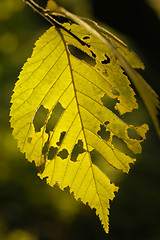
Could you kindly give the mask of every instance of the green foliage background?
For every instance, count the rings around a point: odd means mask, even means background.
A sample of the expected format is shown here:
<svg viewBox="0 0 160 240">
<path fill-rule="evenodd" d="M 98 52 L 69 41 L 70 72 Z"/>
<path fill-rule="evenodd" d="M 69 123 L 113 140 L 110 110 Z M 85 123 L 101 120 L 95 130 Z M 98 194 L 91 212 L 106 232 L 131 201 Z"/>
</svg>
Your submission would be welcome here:
<svg viewBox="0 0 160 240">
<path fill-rule="evenodd" d="M 73 197 L 67 191 L 63 192 L 56 187 L 53 189 L 40 180 L 36 175 L 37 170 L 34 165 L 27 162 L 17 148 L 16 142 L 13 139 L 9 123 L 9 118 L 10 98 L 12 94 L 12 90 L 19 74 L 22 65 L 31 54 L 34 43 L 37 39 L 49 27 L 48 23 L 30 9 L 20 0 L 1 0 L 0 3 L 0 239 L 11 240 L 17 239 L 22 240 L 70 240 L 74 239 L 81 240 L 95 239 L 126 240 L 156 240 L 160 239 L 159 221 L 160 211 L 160 175 L 159 171 L 160 167 L 160 158 L 159 141 L 154 129 L 151 125 L 147 140 L 143 144 L 143 154 L 137 158 L 137 162 L 131 169 L 129 175 L 116 175 L 112 176 L 120 188 L 116 198 L 111 204 L 110 219 L 110 232 L 107 237 L 101 226 L 98 218 L 87 206 L 75 201 Z M 95 5 L 94 1 L 76 0 L 78 1 L 66 0 L 65 7 L 77 14 L 91 17 Z M 155 89 L 159 93 L 157 78 L 157 74 L 150 74 L 155 71 L 151 59 L 145 58 L 145 52 L 143 48 L 138 52 L 146 63 L 151 71 L 145 72 L 148 81 Z M 133 115 L 135 122 L 139 118 L 143 122 L 151 122 L 141 103 L 139 116 Z M 104 8 L 101 3 L 97 11 L 101 12 Z M 141 47 L 135 41 L 136 46 L 132 45 L 136 50 Z M 149 43 L 151 50 L 154 45 L 154 41 Z M 141 31 L 136 24 L 137 31 Z M 84 7 L 87 2 L 86 12 Z M 142 15 L 146 16 L 144 10 Z M 64 1 L 59 1 L 62 5 Z M 122 13 L 121 18 L 125 17 Z"/>
</svg>

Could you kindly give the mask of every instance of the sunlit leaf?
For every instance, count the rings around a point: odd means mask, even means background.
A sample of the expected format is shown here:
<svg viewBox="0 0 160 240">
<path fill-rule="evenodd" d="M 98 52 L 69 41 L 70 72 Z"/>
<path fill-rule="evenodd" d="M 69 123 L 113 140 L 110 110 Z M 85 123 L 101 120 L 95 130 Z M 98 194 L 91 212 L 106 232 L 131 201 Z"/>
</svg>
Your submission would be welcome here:
<svg viewBox="0 0 160 240">
<path fill-rule="evenodd" d="M 108 231 L 109 200 L 113 199 L 118 189 L 109 179 L 92 161 L 91 154 L 94 149 L 100 153 L 108 163 L 124 172 L 129 172 L 129 163 L 134 163 L 135 159 L 128 156 L 115 147 L 113 140 L 115 136 L 122 140 L 133 153 L 141 153 L 141 147 L 140 143 L 145 139 L 145 134 L 148 129 L 147 124 L 137 127 L 128 124 L 123 121 L 114 113 L 109 108 L 103 100 L 105 96 L 116 101 L 115 109 L 121 114 L 132 111 L 138 107 L 133 89 L 130 87 L 130 83 L 121 66 L 110 49 L 98 39 L 80 26 L 72 23 L 62 24 L 66 30 L 59 28 L 51 27 L 37 42 L 31 58 L 25 64 L 16 84 L 12 98 L 11 117 L 11 125 L 13 129 L 13 136 L 17 139 L 20 150 L 26 154 L 26 158 L 30 161 L 34 161 L 40 169 L 39 177 L 43 178 L 47 178 L 47 183 L 52 186 L 58 183 L 59 187 L 63 189 L 69 186 L 71 192 L 73 192 L 76 199 L 80 198 L 83 203 L 88 203 L 90 207 L 96 209 L 96 213 L 101 220 L 106 232 Z M 127 50 L 122 54 L 126 55 L 127 59 L 133 67 L 143 67 L 140 61 L 133 53 Z M 139 138 L 130 137 L 129 130 L 135 131 Z"/>
</svg>

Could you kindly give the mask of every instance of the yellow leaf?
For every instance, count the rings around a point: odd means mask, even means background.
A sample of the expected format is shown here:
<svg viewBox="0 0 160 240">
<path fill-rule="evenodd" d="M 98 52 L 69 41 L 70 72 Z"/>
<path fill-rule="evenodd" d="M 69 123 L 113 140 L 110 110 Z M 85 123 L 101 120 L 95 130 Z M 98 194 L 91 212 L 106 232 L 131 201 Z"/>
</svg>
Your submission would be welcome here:
<svg viewBox="0 0 160 240">
<path fill-rule="evenodd" d="M 91 154 L 94 149 L 99 152 L 110 165 L 125 172 L 129 172 L 129 164 L 134 163 L 135 159 L 128 156 L 115 147 L 113 140 L 115 136 L 123 141 L 133 153 L 141 153 L 141 147 L 140 143 L 145 139 L 145 134 L 149 127 L 145 124 L 138 127 L 128 124 L 123 121 L 107 107 L 107 101 L 105 107 L 103 100 L 105 96 L 116 101 L 115 109 L 121 114 L 132 111 L 138 107 L 133 89 L 130 87 L 130 83 L 113 52 L 103 43 L 92 34 L 77 24 L 65 23 L 62 28 L 51 27 L 37 42 L 31 58 L 25 64 L 21 72 L 12 97 L 11 118 L 11 125 L 13 129 L 13 135 L 18 141 L 18 145 L 20 149 L 26 156 L 29 161 L 35 161 L 35 164 L 40 167 L 39 178 L 47 178 L 47 183 L 52 186 L 57 183 L 62 190 L 69 186 L 71 192 L 73 192 L 76 199 L 80 198 L 83 203 L 88 203 L 91 208 L 95 208 L 96 212 L 103 224 L 105 231 L 108 232 L 109 201 L 113 199 L 118 189 L 109 179 L 92 161 Z M 136 67 L 142 67 L 142 65 L 135 55 L 126 50 L 126 54 L 130 62 Z M 131 129 L 140 136 L 139 139 L 131 138 L 127 132 Z M 108 135 L 107 139 L 103 138 L 103 134 Z"/>
</svg>

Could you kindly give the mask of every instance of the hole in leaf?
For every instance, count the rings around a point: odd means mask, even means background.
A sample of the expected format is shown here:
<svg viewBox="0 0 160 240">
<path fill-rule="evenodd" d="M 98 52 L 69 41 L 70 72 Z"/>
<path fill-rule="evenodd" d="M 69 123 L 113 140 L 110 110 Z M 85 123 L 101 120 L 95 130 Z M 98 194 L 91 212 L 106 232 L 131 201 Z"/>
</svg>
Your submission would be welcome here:
<svg viewBox="0 0 160 240">
<path fill-rule="evenodd" d="M 63 150 L 59 152 L 57 156 L 59 156 L 63 159 L 66 159 L 67 158 L 69 154 L 67 150 L 65 149 L 63 149 Z"/>
<path fill-rule="evenodd" d="M 28 143 L 31 143 L 32 139 L 32 137 L 29 137 L 27 140 Z"/>
<path fill-rule="evenodd" d="M 84 36 L 83 38 L 84 40 L 89 39 L 91 38 L 88 36 Z"/>
<path fill-rule="evenodd" d="M 62 132 L 61 133 L 60 137 L 59 142 L 55 143 L 59 146 L 60 146 L 66 134 L 66 132 L 64 131 Z"/>
<path fill-rule="evenodd" d="M 105 54 L 106 60 L 107 58 L 107 63 L 110 63 L 110 58 L 106 55 L 108 54 Z"/>
<path fill-rule="evenodd" d="M 106 59 L 100 62 L 103 64 L 107 64 L 107 60 Z"/>
<path fill-rule="evenodd" d="M 78 48 L 72 45 L 68 45 L 69 52 L 75 57 L 79 59 L 79 60 L 83 60 L 84 61 L 88 64 L 92 66 L 95 66 L 96 63 L 94 59 L 84 52 Z"/>
<path fill-rule="evenodd" d="M 58 150 L 57 146 L 56 148 L 52 146 L 53 147 L 50 147 L 48 154 L 48 159 L 51 160 L 54 158 Z"/>
<path fill-rule="evenodd" d="M 103 140 L 108 141 L 110 138 L 110 132 L 108 131 L 106 131 L 106 127 L 104 125 L 100 125 L 100 131 L 97 132 L 97 133 Z"/>
<path fill-rule="evenodd" d="M 107 121 L 103 124 L 108 125 L 109 123 L 109 121 Z"/>
<path fill-rule="evenodd" d="M 96 58 L 96 54 L 92 51 L 90 51 L 92 55 L 93 58 Z"/>
<path fill-rule="evenodd" d="M 64 110 L 64 109 L 60 103 L 58 101 L 57 103 L 52 111 L 52 113 L 46 125 L 46 133 L 48 133 L 53 130 L 61 116 Z"/>
<path fill-rule="evenodd" d="M 106 64 L 110 63 L 110 59 L 105 53 L 105 58 L 107 58 L 101 61 L 102 64 Z"/>
<path fill-rule="evenodd" d="M 44 105 L 41 105 L 36 112 L 33 122 L 34 126 L 36 132 L 40 132 L 41 129 L 44 125 L 49 112 L 50 111 L 42 106 Z"/>
<path fill-rule="evenodd" d="M 72 151 L 71 156 L 71 160 L 75 162 L 77 159 L 78 155 L 84 153 L 86 151 L 83 147 L 83 141 L 82 140 L 78 140 L 78 141 L 77 145 L 76 143 Z"/>
<path fill-rule="evenodd" d="M 101 99 L 102 102 L 105 107 L 109 109 L 114 113 L 119 116 L 119 114 L 117 110 L 115 110 L 115 106 L 118 101 L 117 98 L 115 99 L 110 98 L 106 93 Z"/>
<path fill-rule="evenodd" d="M 136 131 L 136 130 L 132 128 L 128 128 L 127 130 L 128 136 L 129 138 L 138 140 L 142 140 L 142 138 Z"/>
<path fill-rule="evenodd" d="M 44 145 L 42 150 L 42 154 L 44 155 L 48 152 L 49 142 L 49 138 Z"/>
</svg>

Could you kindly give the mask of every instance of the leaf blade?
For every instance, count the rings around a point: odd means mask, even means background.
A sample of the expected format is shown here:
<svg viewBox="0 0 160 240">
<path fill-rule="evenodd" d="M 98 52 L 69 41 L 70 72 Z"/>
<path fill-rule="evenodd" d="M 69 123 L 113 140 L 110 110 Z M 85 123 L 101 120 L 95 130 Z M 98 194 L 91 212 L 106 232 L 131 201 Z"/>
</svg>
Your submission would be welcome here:
<svg viewBox="0 0 160 240">
<path fill-rule="evenodd" d="M 129 164 L 134 162 L 135 160 L 116 149 L 113 143 L 113 135 L 121 138 L 134 153 L 141 152 L 140 142 L 145 139 L 145 134 L 148 129 L 147 125 L 138 127 L 126 124 L 116 115 L 103 105 L 102 97 L 106 94 L 111 98 L 118 100 L 115 107 L 122 114 L 127 111 L 129 112 L 138 107 L 134 95 L 134 91 L 129 87 L 130 83 L 118 64 L 114 56 L 108 48 L 82 28 L 73 24 L 64 24 L 65 27 L 70 28 L 71 35 L 63 30 L 52 27 L 41 37 L 37 43 L 32 56 L 24 66 L 14 90 L 12 99 L 11 116 L 11 125 L 13 128 L 13 136 L 18 139 L 18 144 L 22 152 L 24 152 L 29 161 L 35 161 L 36 166 L 43 167 L 43 171 L 38 175 L 42 178 L 47 177 L 47 181 L 52 187 L 57 182 L 62 190 L 69 185 L 70 191 L 74 193 L 76 199 L 80 198 L 84 203 L 88 202 L 91 208 L 96 208 L 96 212 L 99 216 L 104 226 L 106 232 L 108 232 L 108 217 L 109 201 L 114 198 L 115 193 L 118 189 L 98 167 L 92 163 L 91 152 L 94 148 L 105 158 L 107 162 L 116 168 L 128 172 L 129 168 Z M 87 55 L 95 59 L 95 65 L 91 64 L 84 59 L 80 59 L 72 54 L 69 49 L 69 45 L 75 46 Z M 59 104 L 63 109 L 54 127 L 47 132 L 47 124 L 51 118 L 54 108 Z M 36 129 L 34 120 L 41 106 L 46 110 L 44 121 L 39 130 Z M 110 133 L 109 139 L 106 141 L 98 134 L 101 125 L 105 126 Z M 130 139 L 126 131 L 132 127 L 142 138 L 141 140 Z M 78 143 L 81 143 L 81 149 L 73 161 L 72 156 L 73 150 Z M 106 55 L 110 58 L 105 67 L 103 62 Z M 83 41 L 85 35 L 89 36 L 89 40 Z M 61 141 L 62 133 L 66 134 Z M 73 39 L 73 35 L 79 37 Z M 94 138 L 91 133 L 97 137 Z"/>
</svg>

